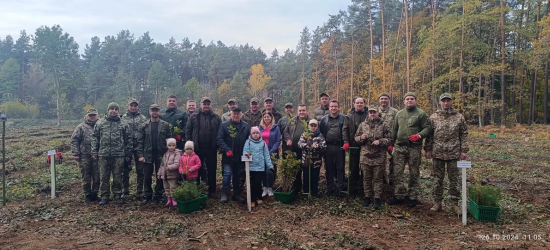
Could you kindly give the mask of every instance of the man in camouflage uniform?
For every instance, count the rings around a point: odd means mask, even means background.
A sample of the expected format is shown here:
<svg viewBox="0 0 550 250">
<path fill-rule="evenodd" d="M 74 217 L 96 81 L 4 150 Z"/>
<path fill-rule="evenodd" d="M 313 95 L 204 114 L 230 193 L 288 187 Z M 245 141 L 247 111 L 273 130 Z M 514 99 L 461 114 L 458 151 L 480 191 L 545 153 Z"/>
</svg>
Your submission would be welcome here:
<svg viewBox="0 0 550 250">
<path fill-rule="evenodd" d="M 145 205 L 153 198 L 156 203 L 160 202 L 164 191 L 162 179 L 157 179 L 157 173 L 160 167 L 162 158 L 167 150 L 167 144 L 166 140 L 172 136 L 168 122 L 160 120 L 160 108 L 158 104 L 151 104 L 149 110 L 150 120 L 142 124 L 138 132 L 137 154 L 140 162 L 144 164 L 143 168 L 144 176 L 144 196 L 141 205 Z M 155 189 L 155 196 L 153 197 L 152 182 L 152 178 L 155 178 L 156 182 Z"/>
<path fill-rule="evenodd" d="M 242 115 L 242 120 L 246 122 L 250 127 L 259 126 L 263 115 L 262 114 L 259 109 L 259 99 L 255 97 L 251 99 L 250 104 L 250 109 Z"/>
<path fill-rule="evenodd" d="M 398 110 L 390 106 L 390 101 L 391 99 L 388 93 L 382 93 L 379 97 L 379 101 L 380 107 L 379 105 L 378 111 L 383 122 L 390 128 L 392 127 L 393 121 Z M 392 154 L 393 147 L 388 147 L 388 152 L 390 153 L 390 157 L 386 164 L 390 172 L 384 171 L 384 184 L 387 178 L 389 185 L 393 185 L 394 174 L 393 157 L 391 157 L 391 152 Z"/>
<path fill-rule="evenodd" d="M 94 127 L 98 119 L 98 113 L 96 109 L 89 109 L 85 118 L 85 121 L 77 126 L 71 136 L 71 149 L 75 160 L 77 161 L 81 171 L 83 193 L 84 193 L 86 202 L 96 201 L 98 198 L 98 194 L 100 182 L 100 175 L 98 167 L 98 162 L 92 159 L 91 148 L 92 138 Z"/>
<path fill-rule="evenodd" d="M 124 160 L 129 161 L 132 154 L 133 147 L 132 134 L 127 124 L 118 117 L 119 105 L 113 102 L 108 104 L 108 114 L 97 122 L 94 129 L 91 146 L 92 150 L 92 156 L 95 161 L 99 159 L 100 179 L 100 192 L 101 200 L 99 205 L 104 205 L 108 204 L 111 191 L 110 177 L 112 173 L 113 179 L 112 189 L 116 204 L 123 204 L 122 193 L 123 186 L 122 179 Z"/>
<path fill-rule="evenodd" d="M 420 175 L 421 153 L 423 139 L 427 137 L 431 131 L 431 126 L 428 119 L 428 115 L 422 110 L 416 106 L 416 95 L 412 92 L 407 92 L 404 97 L 404 101 L 406 108 L 397 112 L 396 117 L 393 123 L 392 132 L 392 138 L 395 142 L 395 146 L 393 150 L 394 164 L 395 173 L 394 180 L 395 184 L 393 197 L 388 202 L 389 205 L 396 205 L 404 202 L 406 195 L 409 198 L 408 203 L 408 207 L 415 207 L 417 203 Z M 407 163 L 409 167 L 409 173 L 408 192 L 405 188 L 405 181 L 404 170 Z"/>
<path fill-rule="evenodd" d="M 321 101 L 321 105 L 314 110 L 314 115 L 316 120 L 319 121 L 326 115 L 330 113 L 329 109 L 330 99 L 329 95 L 325 93 L 321 93 L 320 96 Z"/>
<path fill-rule="evenodd" d="M 445 93 L 440 96 L 439 101 L 441 108 L 431 115 L 429 119 L 434 131 L 427 137 L 424 149 L 426 153 L 426 158 L 430 159 L 433 158 L 433 168 L 434 184 L 433 193 L 434 204 L 430 211 L 439 211 L 441 208 L 441 204 L 443 192 L 443 182 L 445 175 L 445 168 L 447 168 L 447 173 L 449 181 L 449 194 L 451 195 L 453 203 L 451 210 L 455 213 L 460 214 L 461 210 L 458 206 L 458 200 L 460 196 L 459 185 L 459 171 L 457 167 L 457 160 L 465 160 L 469 149 L 467 141 L 468 129 L 464 116 L 452 107 L 452 98 L 450 94 Z"/>
<path fill-rule="evenodd" d="M 137 200 L 141 199 L 142 195 L 143 187 L 143 164 L 139 162 L 136 150 L 137 148 L 137 144 L 138 130 L 141 125 L 147 121 L 146 117 L 140 113 L 139 106 L 139 102 L 135 99 L 129 99 L 127 106 L 127 113 L 122 116 L 122 120 L 127 123 L 130 129 L 132 135 L 133 147 L 132 155 L 135 163 L 136 175 L 136 188 L 135 199 Z M 130 193 L 129 184 L 130 174 L 132 167 L 131 160 L 124 163 L 125 168 L 123 174 L 123 194 L 127 197 Z"/>
<path fill-rule="evenodd" d="M 368 108 L 369 118 L 360 124 L 355 136 L 355 140 L 360 147 L 361 145 L 361 154 L 360 158 L 361 166 L 364 176 L 364 189 L 365 197 L 363 205 L 366 207 L 370 206 L 373 197 L 374 199 L 374 208 L 379 209 L 381 205 L 381 201 L 380 198 L 382 190 L 382 186 L 386 161 L 386 150 L 389 145 L 391 145 L 391 133 L 389 128 L 379 116 L 378 111 L 379 107 L 373 105 Z"/>
<path fill-rule="evenodd" d="M 231 109 L 234 107 L 238 106 L 238 104 L 236 100 L 234 99 L 229 99 L 228 103 L 227 101 L 228 112 L 224 113 L 221 118 L 221 122 L 223 122 L 231 120 Z"/>
<path fill-rule="evenodd" d="M 358 147 L 358 146 L 355 140 L 355 135 L 357 130 L 359 126 L 368 116 L 367 110 L 365 108 L 365 100 L 361 97 L 356 97 L 353 101 L 354 105 L 354 109 L 345 117 L 344 124 L 342 129 L 344 144 L 342 148 L 346 151 L 348 151 L 350 147 Z M 362 172 L 360 168 L 360 150 L 354 149 L 350 153 L 349 162 L 350 160 L 350 171 L 349 175 L 350 181 L 350 190 L 348 190 L 349 194 L 355 196 L 359 194 L 360 196 L 363 192 L 363 176 Z"/>
</svg>

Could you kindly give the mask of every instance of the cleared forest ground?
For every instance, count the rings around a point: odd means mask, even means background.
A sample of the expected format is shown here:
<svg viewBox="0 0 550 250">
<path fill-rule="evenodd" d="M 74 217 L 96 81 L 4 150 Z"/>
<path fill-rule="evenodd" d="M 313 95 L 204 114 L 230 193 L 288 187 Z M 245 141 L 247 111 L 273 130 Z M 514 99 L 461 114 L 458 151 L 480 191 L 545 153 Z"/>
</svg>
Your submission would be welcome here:
<svg viewBox="0 0 550 250">
<path fill-rule="evenodd" d="M 316 198 L 310 206 L 305 199 L 299 198 L 290 206 L 269 200 L 251 213 L 247 212 L 245 205 L 232 202 L 220 204 L 218 199 L 209 199 L 206 208 L 189 215 L 178 214 L 176 209 L 153 204 L 141 208 L 138 201 L 128 201 L 121 207 L 112 202 L 106 206 L 84 203 L 81 197 L 80 174 L 75 161 L 70 158 L 69 142 L 73 127 L 14 128 L 6 130 L 8 204 L 0 207 L 0 248 L 5 249 L 189 249 L 464 249 L 471 248 L 550 249 L 550 137 L 548 126 L 519 127 L 511 129 L 485 128 L 470 128 L 470 149 L 469 158 L 474 164 L 467 177 L 471 184 L 475 180 L 502 188 L 504 197 L 498 223 L 482 223 L 469 216 L 467 227 L 462 226 L 460 217 L 445 211 L 430 214 L 431 162 L 423 158 L 421 177 L 422 194 L 419 205 L 413 209 L 404 206 L 386 207 L 378 211 L 360 206 L 363 200 L 328 197 Z M 49 167 L 46 163 L 45 151 L 53 148 L 66 152 L 64 164 L 58 165 L 59 197 L 53 200 L 49 198 Z M 204 234 L 198 241 L 187 240 Z M 497 138 L 489 138 L 488 133 L 495 133 Z M 320 187 L 324 189 L 324 175 Z M 218 179 L 218 194 L 221 183 Z"/>
</svg>

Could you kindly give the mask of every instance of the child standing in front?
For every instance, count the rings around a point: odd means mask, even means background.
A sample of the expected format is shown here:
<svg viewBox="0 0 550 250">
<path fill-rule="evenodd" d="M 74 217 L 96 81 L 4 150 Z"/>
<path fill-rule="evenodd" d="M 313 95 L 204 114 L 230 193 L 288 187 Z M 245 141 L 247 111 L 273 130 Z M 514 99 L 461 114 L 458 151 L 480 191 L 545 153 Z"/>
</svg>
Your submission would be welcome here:
<svg viewBox="0 0 550 250">
<path fill-rule="evenodd" d="M 322 163 L 323 154 L 326 148 L 326 141 L 319 129 L 318 122 L 315 118 L 309 121 L 308 128 L 302 135 L 297 145 L 302 149 L 302 153 L 303 193 L 309 193 L 313 196 L 318 197 L 318 186 L 320 170 Z M 311 190 L 308 189 L 311 184 Z M 311 171 L 311 176 L 308 175 Z"/>
<path fill-rule="evenodd" d="M 167 201 L 166 206 L 176 206 L 177 202 L 173 199 L 172 200 L 172 195 L 176 188 L 177 181 L 178 175 L 178 166 L 180 157 L 182 153 L 180 149 L 176 149 L 176 140 L 173 138 L 168 138 L 167 143 L 168 151 L 164 155 L 162 159 L 161 166 L 157 174 L 157 179 L 163 179 L 164 186 L 167 197 Z"/>
<path fill-rule="evenodd" d="M 197 154 L 195 154 L 194 149 L 194 145 L 193 141 L 187 141 L 184 146 L 185 152 L 181 157 L 179 161 L 179 171 L 185 181 L 188 181 L 197 183 L 198 173 L 199 168 L 200 170 L 201 165 L 201 161 Z"/>
<path fill-rule="evenodd" d="M 261 196 L 262 190 L 261 181 L 263 177 L 264 179 L 266 165 L 268 169 L 273 169 L 273 165 L 270 156 L 268 147 L 264 141 L 261 137 L 260 130 L 258 127 L 251 127 L 251 134 L 249 138 L 245 143 L 243 151 L 243 155 L 250 157 L 252 157 L 252 161 L 250 163 L 250 175 L 251 199 L 252 203 L 251 206 L 254 207 L 261 203 Z"/>
</svg>

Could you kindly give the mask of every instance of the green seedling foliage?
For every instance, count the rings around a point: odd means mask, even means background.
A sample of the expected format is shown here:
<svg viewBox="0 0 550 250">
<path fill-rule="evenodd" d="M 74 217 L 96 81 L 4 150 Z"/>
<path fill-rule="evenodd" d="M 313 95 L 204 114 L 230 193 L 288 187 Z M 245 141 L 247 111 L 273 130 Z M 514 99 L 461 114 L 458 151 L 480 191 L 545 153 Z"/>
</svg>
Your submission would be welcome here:
<svg viewBox="0 0 550 250">
<path fill-rule="evenodd" d="M 478 184 L 473 187 L 472 186 L 468 187 L 468 196 L 477 204 L 483 206 L 498 207 L 500 202 L 502 198 L 501 189 L 491 186 Z"/>
<path fill-rule="evenodd" d="M 175 190 L 173 196 L 176 200 L 185 201 L 191 200 L 197 198 L 201 195 L 199 190 L 196 184 L 188 181 L 182 185 Z"/>
</svg>

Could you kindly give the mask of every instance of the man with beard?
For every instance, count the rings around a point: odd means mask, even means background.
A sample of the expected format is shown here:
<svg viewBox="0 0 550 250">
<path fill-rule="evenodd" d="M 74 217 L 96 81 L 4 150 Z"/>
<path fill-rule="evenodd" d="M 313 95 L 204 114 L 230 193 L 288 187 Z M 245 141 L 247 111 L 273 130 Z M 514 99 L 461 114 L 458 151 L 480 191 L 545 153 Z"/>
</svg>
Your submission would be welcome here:
<svg viewBox="0 0 550 250">
<path fill-rule="evenodd" d="M 255 97 L 251 99 L 250 104 L 250 109 L 242 115 L 242 120 L 245 122 L 251 127 L 259 126 L 262 118 L 262 112 L 260 112 L 259 107 L 259 99 Z"/>
<path fill-rule="evenodd" d="M 221 118 L 221 122 L 229 121 L 231 118 L 231 109 L 234 107 L 238 106 L 238 104 L 236 100 L 234 99 L 229 99 L 229 101 L 227 103 L 228 112 L 224 113 Z"/>
</svg>

